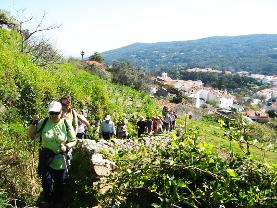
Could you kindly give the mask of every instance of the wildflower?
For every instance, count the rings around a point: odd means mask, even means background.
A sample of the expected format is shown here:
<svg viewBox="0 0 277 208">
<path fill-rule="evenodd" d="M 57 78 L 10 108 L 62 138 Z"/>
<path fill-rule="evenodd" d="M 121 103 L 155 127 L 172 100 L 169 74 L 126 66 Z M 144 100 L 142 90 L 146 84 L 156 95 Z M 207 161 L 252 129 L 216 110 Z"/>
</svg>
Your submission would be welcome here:
<svg viewBox="0 0 277 208">
<path fill-rule="evenodd" d="M 258 140 L 256 139 L 254 141 L 253 139 L 253 144 L 254 146 L 257 142 L 258 144 Z"/>
</svg>

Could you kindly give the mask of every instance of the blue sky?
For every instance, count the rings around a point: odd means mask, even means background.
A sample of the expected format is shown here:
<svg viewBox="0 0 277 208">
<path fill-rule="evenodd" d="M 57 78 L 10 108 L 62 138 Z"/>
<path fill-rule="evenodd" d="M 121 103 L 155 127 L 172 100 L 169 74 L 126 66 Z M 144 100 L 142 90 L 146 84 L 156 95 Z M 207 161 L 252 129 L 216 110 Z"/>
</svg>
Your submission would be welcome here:
<svg viewBox="0 0 277 208">
<path fill-rule="evenodd" d="M 23 15 L 25 19 L 32 16 L 39 20 L 43 13 L 47 12 L 45 25 L 58 24 L 62 24 L 61 28 L 47 33 L 46 36 L 50 38 L 51 42 L 66 56 L 80 56 L 80 52 L 84 51 L 86 57 L 92 54 L 96 51 L 101 52 L 125 46 L 137 42 L 149 43 L 171 41 L 180 41 L 197 39 L 212 36 L 258 34 L 277 34 L 276 20 L 277 20 L 277 0 L 0 0 L 0 8 L 8 11 L 15 16 L 21 15 L 17 12 L 21 9 L 26 9 Z"/>
</svg>

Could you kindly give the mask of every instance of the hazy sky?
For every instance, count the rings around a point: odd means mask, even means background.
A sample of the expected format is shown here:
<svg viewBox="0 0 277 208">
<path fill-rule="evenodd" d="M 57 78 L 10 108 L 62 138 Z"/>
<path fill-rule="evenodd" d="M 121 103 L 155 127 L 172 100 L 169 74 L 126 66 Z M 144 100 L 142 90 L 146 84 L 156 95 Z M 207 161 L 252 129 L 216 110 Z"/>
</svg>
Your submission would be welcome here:
<svg viewBox="0 0 277 208">
<path fill-rule="evenodd" d="M 151 43 L 169 41 L 179 41 L 197 39 L 212 36 L 258 34 L 277 34 L 277 28 L 276 24 L 277 16 L 277 0 L 0 0 L 0 9 L 5 9 L 15 16 L 20 9 L 26 9 L 24 16 L 26 18 L 33 16 L 38 19 L 46 12 L 47 25 L 56 24 L 62 24 L 61 28 L 52 31 L 48 34 L 55 46 L 66 56 L 80 56 L 80 52 L 84 51 L 86 56 L 93 54 L 96 51 L 101 52 L 125 46 L 137 42 Z"/>
</svg>

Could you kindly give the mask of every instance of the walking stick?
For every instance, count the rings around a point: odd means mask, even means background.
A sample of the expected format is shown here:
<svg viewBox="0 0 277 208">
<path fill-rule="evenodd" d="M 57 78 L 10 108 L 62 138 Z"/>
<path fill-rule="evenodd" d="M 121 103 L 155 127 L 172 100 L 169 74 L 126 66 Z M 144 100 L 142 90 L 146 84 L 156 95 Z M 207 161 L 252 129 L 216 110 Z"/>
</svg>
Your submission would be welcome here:
<svg viewBox="0 0 277 208">
<path fill-rule="evenodd" d="M 34 167 L 35 153 L 36 144 L 36 140 L 34 138 L 32 153 L 32 159 L 31 174 L 31 178 L 34 179 L 34 172 L 35 174 Z"/>
</svg>

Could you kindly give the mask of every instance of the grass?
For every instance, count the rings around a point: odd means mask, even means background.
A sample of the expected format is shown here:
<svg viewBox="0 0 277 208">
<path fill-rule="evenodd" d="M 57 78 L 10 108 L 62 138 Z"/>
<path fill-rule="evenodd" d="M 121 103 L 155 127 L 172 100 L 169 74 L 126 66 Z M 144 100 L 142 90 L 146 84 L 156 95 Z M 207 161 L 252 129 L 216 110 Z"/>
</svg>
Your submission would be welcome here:
<svg viewBox="0 0 277 208">
<path fill-rule="evenodd" d="M 187 129 L 197 129 L 199 130 L 200 140 L 205 141 L 210 144 L 214 145 L 215 149 L 223 156 L 230 153 L 230 141 L 224 135 L 225 130 L 217 123 L 212 121 L 200 120 L 191 120 L 187 119 L 184 117 L 179 117 L 178 121 L 177 119 L 177 124 L 180 128 L 185 129 L 185 124 Z M 251 145 L 250 146 L 250 152 L 253 157 L 258 160 L 266 161 L 277 164 L 277 153 L 275 152 L 263 151 Z M 234 153 L 242 155 L 245 153 L 242 150 L 246 151 L 245 144 L 241 150 L 240 146 L 238 141 L 232 141 L 231 145 L 234 152 Z"/>
</svg>

